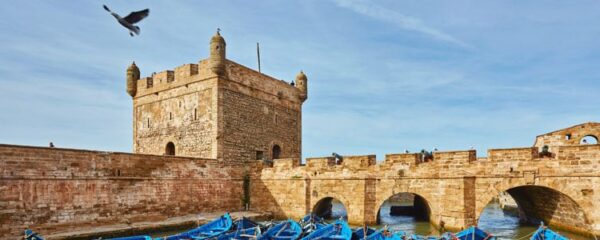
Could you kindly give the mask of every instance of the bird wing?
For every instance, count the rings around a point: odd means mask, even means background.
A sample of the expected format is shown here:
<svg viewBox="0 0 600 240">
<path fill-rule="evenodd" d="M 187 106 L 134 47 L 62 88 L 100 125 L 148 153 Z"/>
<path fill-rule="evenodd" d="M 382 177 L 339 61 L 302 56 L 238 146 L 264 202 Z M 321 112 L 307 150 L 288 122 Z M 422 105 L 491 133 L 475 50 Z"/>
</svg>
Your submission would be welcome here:
<svg viewBox="0 0 600 240">
<path fill-rule="evenodd" d="M 103 5 L 103 7 L 106 11 L 111 12 L 109 8 L 105 5 Z"/>
<path fill-rule="evenodd" d="M 137 23 L 149 15 L 149 9 L 145 9 L 140 11 L 134 12 L 132 12 L 123 19 L 131 24 Z"/>
</svg>

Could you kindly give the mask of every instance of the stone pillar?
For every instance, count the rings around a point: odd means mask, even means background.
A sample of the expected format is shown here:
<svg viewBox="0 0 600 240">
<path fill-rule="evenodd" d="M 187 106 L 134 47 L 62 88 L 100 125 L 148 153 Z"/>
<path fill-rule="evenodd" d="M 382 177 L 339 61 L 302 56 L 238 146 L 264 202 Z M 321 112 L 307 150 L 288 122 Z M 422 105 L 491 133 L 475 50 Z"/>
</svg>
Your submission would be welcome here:
<svg viewBox="0 0 600 240">
<path fill-rule="evenodd" d="M 363 213 L 364 215 L 363 220 L 365 224 L 372 225 L 377 224 L 377 218 L 378 210 L 376 204 L 376 195 L 377 179 L 372 178 L 368 178 L 364 180 L 364 192 Z"/>
<path fill-rule="evenodd" d="M 465 227 L 473 226 L 477 226 L 476 201 L 475 187 L 476 177 L 463 177 L 463 187 L 464 195 L 463 193 L 464 219 L 464 223 Z"/>
<path fill-rule="evenodd" d="M 311 213 L 312 209 L 311 200 L 311 179 L 307 178 L 303 181 L 305 181 L 305 214 Z"/>
</svg>

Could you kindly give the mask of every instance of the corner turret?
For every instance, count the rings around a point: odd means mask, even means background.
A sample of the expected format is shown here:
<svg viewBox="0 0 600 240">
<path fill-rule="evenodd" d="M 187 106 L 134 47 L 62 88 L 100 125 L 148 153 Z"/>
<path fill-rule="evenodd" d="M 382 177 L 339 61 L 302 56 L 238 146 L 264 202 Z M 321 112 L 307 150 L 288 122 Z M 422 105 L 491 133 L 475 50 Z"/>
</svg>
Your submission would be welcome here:
<svg viewBox="0 0 600 240">
<path fill-rule="evenodd" d="M 223 75 L 225 72 L 226 50 L 226 44 L 224 38 L 220 34 L 220 29 L 217 29 L 216 34 L 211 38 L 210 45 L 210 53 L 209 58 L 211 71 L 218 75 Z"/>
<path fill-rule="evenodd" d="M 140 78 L 140 71 L 138 67 L 136 65 L 134 61 L 128 68 L 127 71 L 126 79 L 127 83 L 126 88 L 127 86 L 127 93 L 132 97 L 136 96 L 137 90 L 137 82 Z"/>
<path fill-rule="evenodd" d="M 302 72 L 304 71 L 300 71 L 296 77 L 296 84 L 295 86 L 301 91 L 300 98 L 302 101 L 303 103 L 307 98 L 307 76 Z"/>
</svg>

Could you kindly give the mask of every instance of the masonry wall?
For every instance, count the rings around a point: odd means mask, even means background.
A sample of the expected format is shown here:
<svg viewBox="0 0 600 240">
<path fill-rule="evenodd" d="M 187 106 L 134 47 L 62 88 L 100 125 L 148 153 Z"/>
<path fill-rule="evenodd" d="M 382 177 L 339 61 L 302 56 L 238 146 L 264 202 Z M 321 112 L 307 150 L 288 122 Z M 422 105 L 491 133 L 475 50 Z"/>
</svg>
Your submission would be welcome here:
<svg viewBox="0 0 600 240">
<path fill-rule="evenodd" d="M 303 217 L 306 212 L 306 195 L 305 191 L 307 187 L 303 177 L 296 175 L 298 172 L 293 170 L 298 166 L 298 159 L 280 159 L 275 161 L 272 165 L 268 165 L 261 161 L 253 162 L 247 166 L 252 166 L 253 170 L 249 171 L 251 174 L 251 190 L 250 209 L 258 211 L 269 211 L 276 219 L 284 219 L 290 217 L 294 219 Z M 269 174 L 273 170 L 275 171 L 280 170 L 286 173 L 285 175 L 277 176 Z M 265 177 L 266 174 L 270 177 Z"/>
<path fill-rule="evenodd" d="M 179 156 L 185 156 L 207 158 L 216 158 L 217 154 L 216 140 L 217 130 L 217 79 L 206 70 L 206 60 L 197 65 L 189 64 L 176 68 L 175 71 L 164 71 L 138 81 L 139 92 L 134 98 L 134 152 L 147 154 L 162 155 L 166 153 L 166 145 L 171 141 L 175 146 L 175 154 Z"/>
<path fill-rule="evenodd" d="M 162 220 L 170 217 L 207 212 L 242 210 L 241 200 L 243 168 L 220 165 L 216 160 L 206 159 L 129 154 L 79 150 L 0 145 L 0 239 L 15 239 L 28 227 L 47 234 L 75 229 L 86 225 L 97 226 L 105 224 L 123 223 L 150 220 Z"/>
<path fill-rule="evenodd" d="M 298 90 L 285 82 L 271 78 L 232 62 L 227 63 L 227 75 L 223 78 L 219 78 L 219 135 L 220 158 L 230 161 L 254 161 L 262 155 L 264 159 L 273 159 L 273 148 L 276 144 L 282 149 L 279 158 L 299 158 L 301 149 L 301 103 L 298 98 Z M 261 154 L 257 154 L 260 150 Z"/>
</svg>

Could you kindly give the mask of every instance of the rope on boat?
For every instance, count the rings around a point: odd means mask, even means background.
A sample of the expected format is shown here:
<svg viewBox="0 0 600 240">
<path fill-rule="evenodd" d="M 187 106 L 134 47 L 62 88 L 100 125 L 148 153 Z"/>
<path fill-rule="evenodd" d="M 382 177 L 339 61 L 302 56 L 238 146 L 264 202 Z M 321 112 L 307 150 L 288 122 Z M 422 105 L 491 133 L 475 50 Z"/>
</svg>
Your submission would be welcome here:
<svg viewBox="0 0 600 240">
<path fill-rule="evenodd" d="M 537 230 L 537 229 L 527 234 L 516 239 L 514 240 L 520 240 L 525 239 L 529 237 L 534 234 Z"/>
</svg>

